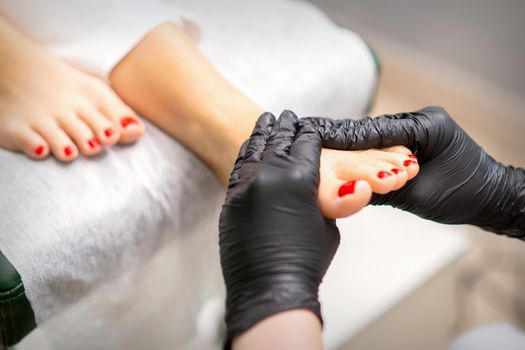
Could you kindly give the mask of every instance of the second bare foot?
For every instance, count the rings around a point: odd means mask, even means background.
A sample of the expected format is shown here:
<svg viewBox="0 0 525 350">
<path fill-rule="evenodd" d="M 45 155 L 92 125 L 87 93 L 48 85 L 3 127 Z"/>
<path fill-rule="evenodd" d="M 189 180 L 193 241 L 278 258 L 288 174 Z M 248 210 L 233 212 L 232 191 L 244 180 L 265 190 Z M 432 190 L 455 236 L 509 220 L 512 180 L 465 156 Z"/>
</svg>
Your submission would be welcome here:
<svg viewBox="0 0 525 350">
<path fill-rule="evenodd" d="M 79 70 L 56 58 L 23 36 L 0 18 L 1 41 L 4 45 L 0 49 L 0 74 L 2 78 L 0 82 L 0 147 L 10 150 L 23 152 L 34 159 L 42 159 L 51 154 L 61 161 L 70 161 L 76 158 L 80 153 L 86 156 L 96 155 L 105 147 L 120 143 L 133 142 L 144 133 L 144 125 L 136 115 L 111 89 L 106 83 Z"/>
</svg>

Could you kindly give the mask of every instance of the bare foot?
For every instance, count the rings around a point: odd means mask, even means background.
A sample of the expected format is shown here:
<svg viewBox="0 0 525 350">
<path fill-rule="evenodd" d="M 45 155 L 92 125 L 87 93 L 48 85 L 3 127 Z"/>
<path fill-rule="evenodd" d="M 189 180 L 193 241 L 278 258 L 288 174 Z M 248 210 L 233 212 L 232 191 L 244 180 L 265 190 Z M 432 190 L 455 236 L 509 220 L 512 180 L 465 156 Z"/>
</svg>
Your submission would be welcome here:
<svg viewBox="0 0 525 350">
<path fill-rule="evenodd" d="M 406 182 L 417 175 L 419 168 L 416 157 L 406 148 L 401 145 L 381 150 L 372 149 L 364 151 L 342 151 L 323 149 L 321 157 L 321 178 L 318 196 L 321 210 L 327 218 L 339 218 L 348 216 L 355 213 L 368 204 L 373 192 L 380 194 L 385 194 L 391 191 L 396 190 L 404 186 Z"/>
<path fill-rule="evenodd" d="M 210 166 L 226 188 L 232 166 L 243 141 L 250 135 L 255 121 L 264 111 L 222 77 L 201 53 L 193 41 L 173 24 L 168 23 L 159 26 L 146 35 L 124 59 L 115 67 L 110 75 L 110 81 L 116 92 L 132 107 L 185 145 Z M 353 214 L 368 204 L 373 192 L 384 193 L 397 189 L 417 174 L 419 168 L 416 160 L 409 157 L 410 151 L 402 146 L 386 150 L 348 151 L 323 150 L 321 158 L 321 179 L 318 196 L 321 210 L 326 217 L 337 218 Z"/>
<path fill-rule="evenodd" d="M 96 155 L 106 146 L 110 146 L 118 142 L 123 143 L 133 142 L 144 133 L 144 125 L 135 114 L 111 89 L 106 83 L 79 70 L 56 58 L 21 34 L 0 18 L 0 100 L 0 147 L 10 150 L 23 152 L 34 159 L 43 159 L 51 153 L 61 161 L 70 161 L 76 158 L 79 152 L 86 156 Z"/>
</svg>

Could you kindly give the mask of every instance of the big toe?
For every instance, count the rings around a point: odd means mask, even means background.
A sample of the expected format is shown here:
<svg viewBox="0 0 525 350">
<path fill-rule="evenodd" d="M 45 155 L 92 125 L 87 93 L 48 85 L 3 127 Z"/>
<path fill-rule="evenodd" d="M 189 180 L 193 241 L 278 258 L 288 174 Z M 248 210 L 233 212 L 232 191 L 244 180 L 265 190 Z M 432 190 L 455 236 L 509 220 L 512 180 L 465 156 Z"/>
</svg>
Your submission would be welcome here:
<svg viewBox="0 0 525 350">
<path fill-rule="evenodd" d="M 121 134 L 121 138 L 119 142 L 125 144 L 134 142 L 143 135 L 145 131 L 145 127 L 142 121 L 134 114 L 129 114 L 120 119 Z"/>
<path fill-rule="evenodd" d="M 102 102 L 100 106 L 100 110 L 102 114 L 106 115 L 108 119 L 112 121 L 113 124 L 117 129 L 120 135 L 119 143 L 124 144 L 133 143 L 143 135 L 145 131 L 145 125 L 129 106 L 127 106 L 109 87 L 102 98 Z"/>
<path fill-rule="evenodd" d="M 361 180 L 355 180 L 345 181 L 329 175 L 322 176 L 322 174 L 318 194 L 319 204 L 321 211 L 325 217 L 333 219 L 346 217 L 357 212 L 368 204 L 372 195 L 372 189 L 368 182 Z"/>
</svg>

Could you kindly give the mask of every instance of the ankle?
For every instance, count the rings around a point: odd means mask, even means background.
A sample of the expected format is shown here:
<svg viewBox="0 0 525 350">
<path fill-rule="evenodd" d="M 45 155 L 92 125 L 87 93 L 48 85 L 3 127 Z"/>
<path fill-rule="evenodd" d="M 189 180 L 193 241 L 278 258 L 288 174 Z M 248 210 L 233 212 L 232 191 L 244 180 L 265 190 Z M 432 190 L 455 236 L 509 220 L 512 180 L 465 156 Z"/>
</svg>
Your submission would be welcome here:
<svg viewBox="0 0 525 350">
<path fill-rule="evenodd" d="M 211 168 L 225 187 L 228 185 L 229 177 L 234 163 L 240 148 L 243 143 L 249 136 L 257 119 L 263 111 L 255 105 L 247 105 L 229 110 L 222 109 L 213 111 L 212 116 L 207 116 L 208 123 L 203 125 L 205 129 L 201 129 L 202 133 L 199 139 L 203 140 L 202 145 L 205 149 L 199 155 Z"/>
</svg>

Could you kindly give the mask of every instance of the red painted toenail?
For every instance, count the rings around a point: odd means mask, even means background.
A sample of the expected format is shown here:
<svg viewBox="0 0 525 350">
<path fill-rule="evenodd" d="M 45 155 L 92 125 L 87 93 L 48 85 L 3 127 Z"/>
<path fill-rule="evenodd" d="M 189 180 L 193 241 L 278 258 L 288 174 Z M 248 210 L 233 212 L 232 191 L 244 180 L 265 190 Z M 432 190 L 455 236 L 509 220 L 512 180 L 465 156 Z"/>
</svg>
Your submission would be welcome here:
<svg viewBox="0 0 525 350">
<path fill-rule="evenodd" d="M 134 118 L 128 117 L 126 117 L 122 119 L 121 122 L 122 127 L 124 127 L 124 128 L 131 124 L 138 124 L 138 123 Z"/>
<path fill-rule="evenodd" d="M 408 157 L 412 159 L 417 160 L 417 156 L 413 155 L 414 154 L 409 154 Z"/>
<path fill-rule="evenodd" d="M 104 131 L 105 136 L 109 138 L 110 136 L 111 138 L 111 134 L 112 136 L 114 132 L 112 128 L 109 128 Z"/>
<path fill-rule="evenodd" d="M 92 149 L 96 148 L 99 144 L 98 140 L 94 138 L 90 140 L 88 140 L 88 144 Z"/>
<path fill-rule="evenodd" d="M 354 179 L 353 181 L 349 181 L 342 185 L 339 189 L 338 193 L 339 197 L 342 197 L 349 194 L 353 194 L 355 190 L 355 185 L 356 181 Z"/>
<path fill-rule="evenodd" d="M 391 172 L 392 172 L 397 175 L 400 171 L 401 170 L 397 168 L 393 168 L 392 170 L 391 168 Z"/>
<path fill-rule="evenodd" d="M 64 151 L 65 155 L 69 157 L 73 152 L 72 148 L 70 147 L 72 146 L 68 146 L 64 148 Z"/>
<path fill-rule="evenodd" d="M 403 163 L 404 166 L 407 167 L 413 164 L 417 164 L 418 163 L 412 160 L 405 160 Z"/>
<path fill-rule="evenodd" d="M 44 151 L 44 146 L 41 145 L 39 146 L 35 149 L 35 153 L 38 155 L 41 155 Z"/>
<path fill-rule="evenodd" d="M 379 172 L 378 172 L 377 176 L 378 178 L 382 179 L 384 178 L 393 175 L 389 172 L 385 171 L 381 171 Z"/>
</svg>

